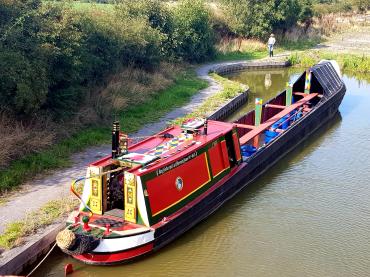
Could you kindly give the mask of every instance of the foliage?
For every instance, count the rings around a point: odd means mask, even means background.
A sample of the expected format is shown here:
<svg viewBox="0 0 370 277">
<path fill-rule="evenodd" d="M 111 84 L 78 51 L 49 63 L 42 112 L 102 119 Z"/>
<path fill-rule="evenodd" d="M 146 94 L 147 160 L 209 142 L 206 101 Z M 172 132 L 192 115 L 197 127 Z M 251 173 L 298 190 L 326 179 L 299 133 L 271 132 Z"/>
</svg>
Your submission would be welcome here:
<svg viewBox="0 0 370 277">
<path fill-rule="evenodd" d="M 247 37 L 251 37 L 266 38 L 268 34 L 278 29 L 283 30 L 283 31 L 300 21 L 307 23 L 311 15 L 311 2 L 304 0 L 266 0 L 262 1 L 250 0 L 223 0 L 225 10 L 226 10 L 230 24 L 230 29 L 237 35 Z"/>
<path fill-rule="evenodd" d="M 85 10 L 75 8 L 67 3 L 36 0 L 9 0 L 0 2 L 0 110 L 6 110 L 22 118 L 36 117 L 41 113 L 49 113 L 59 120 L 64 120 L 76 113 L 87 97 L 89 89 L 103 84 L 107 76 L 126 66 L 150 69 L 158 65 L 160 61 L 177 59 L 198 62 L 208 59 L 214 54 L 213 35 L 209 20 L 209 14 L 201 0 L 192 1 L 186 0 L 181 1 L 171 10 L 159 0 L 146 0 L 132 1 L 124 0 L 114 8 L 102 9 L 91 7 Z"/>
<path fill-rule="evenodd" d="M 191 62 L 200 62 L 214 56 L 214 35 L 211 28 L 209 11 L 205 7 L 203 0 L 183 0 L 178 3 L 174 12 L 174 22 L 175 26 L 173 38 L 174 55 L 184 58 Z"/>
<path fill-rule="evenodd" d="M 331 13 L 352 12 L 365 12 L 370 9 L 370 0 L 318 0 L 314 1 L 314 11 L 315 15 L 320 16 Z"/>
</svg>

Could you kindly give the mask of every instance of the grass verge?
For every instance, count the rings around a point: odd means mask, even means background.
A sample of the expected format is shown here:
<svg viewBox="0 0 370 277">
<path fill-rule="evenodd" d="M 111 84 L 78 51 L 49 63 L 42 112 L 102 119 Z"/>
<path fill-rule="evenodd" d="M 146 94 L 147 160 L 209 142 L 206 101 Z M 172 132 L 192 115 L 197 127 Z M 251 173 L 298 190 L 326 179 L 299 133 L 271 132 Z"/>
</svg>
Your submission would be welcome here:
<svg viewBox="0 0 370 277">
<path fill-rule="evenodd" d="M 213 95 L 208 98 L 196 109 L 191 113 L 183 117 L 177 119 L 172 122 L 174 124 L 181 124 L 185 120 L 190 118 L 199 117 L 206 117 L 210 112 L 214 111 L 218 108 L 228 100 L 231 99 L 247 89 L 247 86 L 234 81 L 232 81 L 219 75 L 215 73 L 210 73 L 210 76 L 222 85 L 223 89 L 219 92 Z"/>
<path fill-rule="evenodd" d="M 311 51 L 309 52 L 297 52 L 290 55 L 289 60 L 292 65 L 307 67 L 311 66 L 323 59 L 332 60 L 336 60 L 342 69 L 349 72 L 355 72 L 366 73 L 370 72 L 370 56 L 362 55 L 351 54 L 339 53 L 333 53 L 322 51 Z"/>
<path fill-rule="evenodd" d="M 0 172 L 0 193 L 3 193 L 18 186 L 22 183 L 40 173 L 50 170 L 64 167 L 70 165 L 70 156 L 74 153 L 80 151 L 89 146 L 98 145 L 102 143 L 108 143 L 110 139 L 110 129 L 106 127 L 91 127 L 80 132 L 66 139 L 44 151 L 37 153 L 28 155 L 11 163 L 9 167 Z M 119 115 L 124 131 L 129 133 L 137 131 L 143 124 L 153 122 L 160 118 L 167 112 L 174 108 L 183 105 L 199 90 L 208 86 L 207 82 L 203 80 L 198 79 L 193 71 L 189 69 L 180 74 L 172 85 L 147 99 L 142 104 L 131 106 Z"/>
<path fill-rule="evenodd" d="M 295 40 L 297 41 L 292 40 L 284 39 L 280 41 L 277 41 L 277 47 L 276 47 L 278 52 L 289 51 L 301 51 L 311 49 L 316 46 L 321 42 L 323 41 L 322 39 L 318 38 L 314 38 L 312 39 L 305 39 Z"/>
<path fill-rule="evenodd" d="M 263 51 L 257 50 L 259 51 L 242 51 L 222 52 L 218 52 L 215 59 L 217 61 L 227 61 L 244 60 L 259 59 L 263 58 L 267 56 L 267 51 Z"/>
<path fill-rule="evenodd" d="M 39 229 L 43 227 L 51 224 L 59 218 L 64 215 L 70 212 L 75 208 L 78 203 L 77 199 L 73 199 L 68 197 L 58 200 L 51 201 L 46 204 L 36 211 L 28 214 L 26 216 L 24 219 L 7 224 L 5 231 L 0 235 L 0 248 L 10 249 L 22 244 L 26 236 L 33 234 Z"/>
</svg>

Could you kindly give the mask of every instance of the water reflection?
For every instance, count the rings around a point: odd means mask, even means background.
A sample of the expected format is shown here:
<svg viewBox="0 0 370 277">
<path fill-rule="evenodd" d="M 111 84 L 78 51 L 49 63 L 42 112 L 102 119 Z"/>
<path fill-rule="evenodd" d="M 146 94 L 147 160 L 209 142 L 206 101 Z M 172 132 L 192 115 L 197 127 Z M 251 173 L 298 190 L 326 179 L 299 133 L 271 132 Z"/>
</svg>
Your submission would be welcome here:
<svg viewBox="0 0 370 277">
<path fill-rule="evenodd" d="M 272 74 L 269 73 L 265 74 L 265 84 L 264 82 L 265 86 L 266 91 L 267 90 L 271 87 L 272 83 L 271 79 L 271 75 Z"/>
<path fill-rule="evenodd" d="M 294 81 L 304 70 L 297 68 L 284 69 L 263 70 L 259 70 L 239 72 L 228 74 L 227 77 L 232 80 L 235 80 L 248 85 L 250 89 L 250 92 L 248 96 L 248 100 L 246 104 L 228 119 L 231 121 L 238 118 L 242 115 L 251 110 L 254 109 L 254 98 L 262 98 L 264 102 L 273 97 L 279 92 L 284 90 L 287 82 Z"/>
</svg>

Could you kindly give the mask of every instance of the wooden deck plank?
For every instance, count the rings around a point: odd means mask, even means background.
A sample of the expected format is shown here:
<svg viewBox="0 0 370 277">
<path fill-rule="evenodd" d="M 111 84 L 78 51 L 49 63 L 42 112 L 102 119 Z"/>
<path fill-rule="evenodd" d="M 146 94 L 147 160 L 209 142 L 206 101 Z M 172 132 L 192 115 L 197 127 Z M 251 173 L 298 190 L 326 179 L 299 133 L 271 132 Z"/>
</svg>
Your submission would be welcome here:
<svg viewBox="0 0 370 277">
<path fill-rule="evenodd" d="M 298 101 L 287 107 L 283 110 L 257 127 L 240 138 L 240 144 L 242 145 L 246 143 L 262 132 L 266 129 L 273 125 L 274 123 L 283 117 L 304 104 L 314 98 L 319 94 L 317 93 L 310 93 L 312 94 L 308 94 L 303 98 Z"/>
</svg>

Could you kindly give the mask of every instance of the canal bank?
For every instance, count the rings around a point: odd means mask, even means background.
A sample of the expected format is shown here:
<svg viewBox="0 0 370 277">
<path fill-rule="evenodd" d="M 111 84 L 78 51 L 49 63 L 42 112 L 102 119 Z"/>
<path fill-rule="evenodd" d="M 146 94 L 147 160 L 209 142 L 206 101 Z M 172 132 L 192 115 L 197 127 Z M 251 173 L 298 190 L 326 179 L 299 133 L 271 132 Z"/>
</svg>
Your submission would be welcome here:
<svg viewBox="0 0 370 277">
<path fill-rule="evenodd" d="M 34 185 L 30 184 L 32 190 L 16 197 L 4 205 L 0 207 L 0 212 L 2 215 L 2 230 L 4 227 L 5 223 L 20 219 L 29 210 L 36 209 L 46 202 L 58 198 L 67 191 L 71 179 L 84 175 L 85 168 L 88 163 L 96 159 L 109 153 L 109 145 L 91 148 L 73 157 L 74 166 L 68 169 L 60 171 L 45 178 L 33 181 Z M 197 72 L 198 77 L 208 81 L 210 85 L 208 88 L 201 91 L 191 99 L 190 103 L 182 108 L 176 109 L 168 114 L 157 123 L 145 126 L 138 132 L 131 136 L 148 136 L 164 128 L 168 122 L 185 115 L 195 109 L 207 98 L 222 89 L 218 83 L 207 74 L 210 72 L 218 72 L 219 68 L 239 68 L 242 66 L 251 66 L 254 68 L 270 66 L 283 67 L 289 64 L 285 61 L 280 61 L 286 57 L 281 56 L 274 59 L 248 62 L 241 61 L 237 62 L 211 64 L 200 67 Z M 23 268 L 29 265 L 51 246 L 50 236 L 30 238 L 26 245 L 5 252 L 1 254 L 0 274 L 15 274 L 21 272 Z M 246 101 L 248 90 L 232 99 L 221 108 L 208 116 L 214 119 L 221 119 L 227 116 Z M 12 214 L 6 213 L 5 210 L 14 210 Z M 55 226 L 54 231 L 59 230 L 60 226 Z M 39 243 L 44 247 L 35 247 Z M 19 264 L 19 260 L 23 260 L 22 264 Z"/>
</svg>

